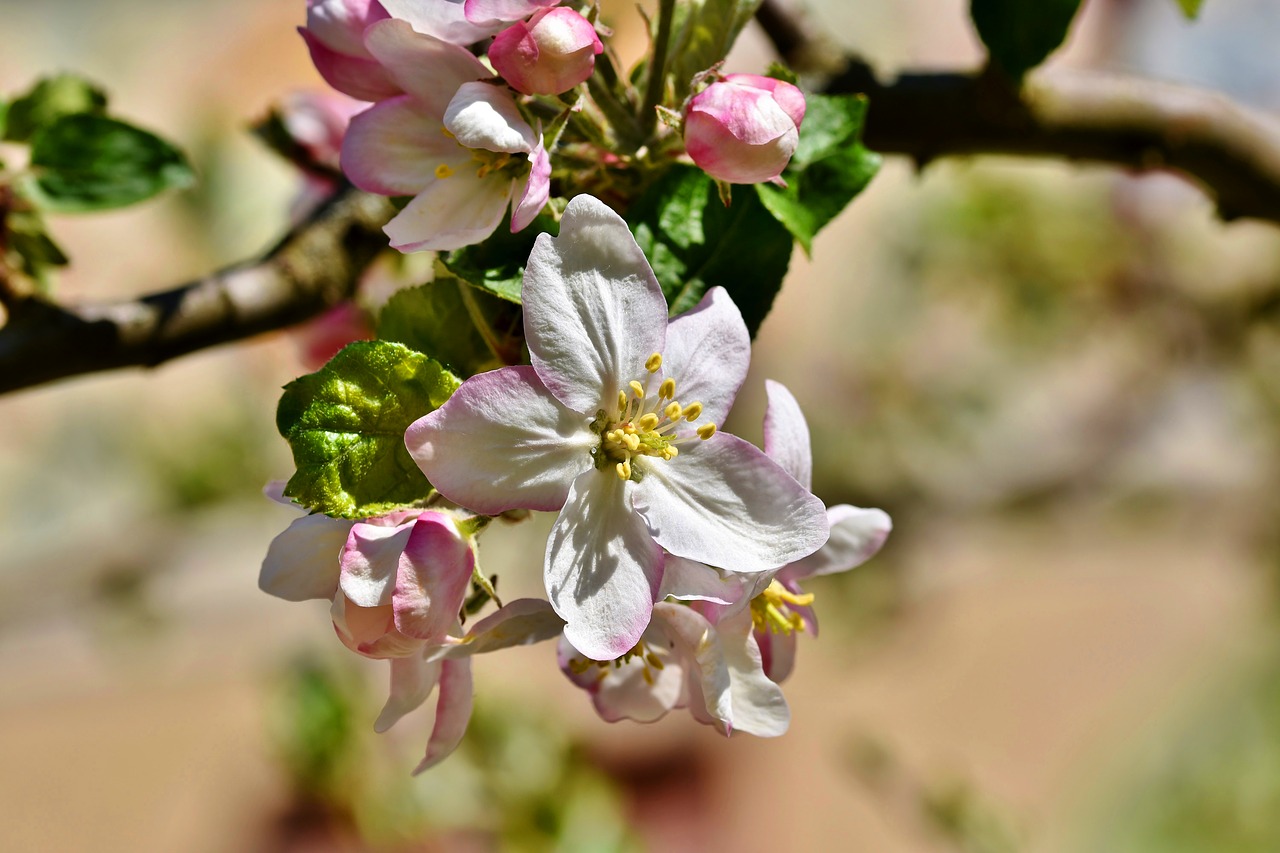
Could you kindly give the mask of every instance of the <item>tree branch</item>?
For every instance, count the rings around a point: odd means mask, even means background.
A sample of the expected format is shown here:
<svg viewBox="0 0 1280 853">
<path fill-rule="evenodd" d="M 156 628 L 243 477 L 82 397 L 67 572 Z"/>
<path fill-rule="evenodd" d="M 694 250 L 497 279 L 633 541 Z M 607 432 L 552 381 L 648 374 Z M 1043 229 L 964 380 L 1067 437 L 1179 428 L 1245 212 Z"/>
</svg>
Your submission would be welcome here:
<svg viewBox="0 0 1280 853">
<path fill-rule="evenodd" d="M 34 296 L 11 304 L 8 321 L 0 330 L 0 394 L 72 376 L 124 367 L 151 367 L 187 353 L 284 327 L 305 320 L 351 296 L 362 272 L 388 244 L 380 228 L 394 212 L 388 201 L 344 185 L 261 259 L 230 267 L 197 281 L 132 300 L 64 307 Z"/>
<path fill-rule="evenodd" d="M 1223 219 L 1250 217 L 1280 223 L 1280 119 L 1239 105 L 1218 93 L 1138 78 L 1094 72 L 1048 69 L 1033 74 L 1019 93 L 994 72 L 905 74 L 889 84 L 880 82 L 867 64 L 849 57 L 835 63 L 831 40 L 786 0 L 764 0 L 758 19 L 781 55 L 795 69 L 828 77 L 823 90 L 830 93 L 864 93 L 870 103 L 863 141 L 876 152 L 910 155 L 920 166 L 942 156 L 1000 154 L 1092 161 L 1144 171 L 1170 169 L 1194 180 L 1213 198 Z"/>
</svg>

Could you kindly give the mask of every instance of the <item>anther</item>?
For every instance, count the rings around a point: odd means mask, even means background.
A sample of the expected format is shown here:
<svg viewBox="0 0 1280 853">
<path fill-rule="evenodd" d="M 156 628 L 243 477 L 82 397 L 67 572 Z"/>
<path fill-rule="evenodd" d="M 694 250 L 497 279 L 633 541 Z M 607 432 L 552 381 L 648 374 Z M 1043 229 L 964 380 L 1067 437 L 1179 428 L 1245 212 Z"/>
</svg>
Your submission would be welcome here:
<svg viewBox="0 0 1280 853">
<path fill-rule="evenodd" d="M 630 462 L 628 461 L 624 461 L 616 464 L 616 470 L 618 477 L 622 480 L 629 480 L 632 472 Z"/>
<path fill-rule="evenodd" d="M 655 373 L 661 368 L 663 359 L 660 353 L 655 352 L 647 359 L 645 364 L 646 370 L 650 373 Z"/>
<path fill-rule="evenodd" d="M 648 413 L 641 417 L 636 424 L 641 431 L 648 432 L 654 430 L 660 421 L 659 416 L 653 413 Z"/>
<path fill-rule="evenodd" d="M 620 414 L 625 412 L 628 407 L 628 398 L 626 393 L 620 390 L 618 397 L 618 409 Z"/>
<path fill-rule="evenodd" d="M 697 428 L 696 432 L 701 440 L 707 440 L 715 434 L 716 430 L 716 425 L 713 423 L 707 423 Z"/>
<path fill-rule="evenodd" d="M 673 399 L 675 396 L 675 381 L 671 378 L 666 378 L 661 384 L 659 390 L 659 399 Z"/>
<path fill-rule="evenodd" d="M 456 172 L 453 168 L 446 164 L 443 163 L 436 166 L 434 173 L 438 179 L 445 179 L 450 177 Z"/>
<path fill-rule="evenodd" d="M 637 398 L 643 399 L 645 395 L 645 389 L 636 379 L 629 382 L 629 386 Z"/>
<path fill-rule="evenodd" d="M 672 421 L 678 421 L 681 417 L 683 413 L 683 409 L 677 401 L 673 401 L 665 407 L 664 414 Z"/>
<path fill-rule="evenodd" d="M 701 415 L 703 408 L 702 404 L 699 402 L 694 402 L 684 409 L 683 417 L 689 422 L 696 421 Z"/>
</svg>

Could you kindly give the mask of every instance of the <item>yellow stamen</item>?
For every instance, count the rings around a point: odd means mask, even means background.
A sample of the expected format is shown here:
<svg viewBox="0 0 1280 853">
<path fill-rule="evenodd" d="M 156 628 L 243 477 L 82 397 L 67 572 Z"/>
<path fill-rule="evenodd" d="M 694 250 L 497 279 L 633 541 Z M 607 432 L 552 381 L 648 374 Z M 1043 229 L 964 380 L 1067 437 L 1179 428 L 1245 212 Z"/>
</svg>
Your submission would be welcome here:
<svg viewBox="0 0 1280 853">
<path fill-rule="evenodd" d="M 664 449 L 662 454 L 664 459 L 669 460 L 673 459 L 678 455 L 679 451 L 677 447 L 672 445 Z"/>
<path fill-rule="evenodd" d="M 664 414 L 672 421 L 678 421 L 681 417 L 683 413 L 683 409 L 677 401 L 673 401 L 664 408 Z"/>
<path fill-rule="evenodd" d="M 671 378 L 666 378 L 661 384 L 659 390 L 659 399 L 673 399 L 675 395 L 675 381 Z"/>
<path fill-rule="evenodd" d="M 618 409 L 620 413 L 625 413 L 628 407 L 628 395 L 623 391 L 619 391 L 618 400 Z"/>
<path fill-rule="evenodd" d="M 625 460 L 616 465 L 616 471 L 619 478 L 625 481 L 631 479 L 632 470 L 629 460 Z"/>
<path fill-rule="evenodd" d="M 707 440 L 715 434 L 717 428 L 714 423 L 709 423 L 698 427 L 696 431 L 698 436 L 703 440 Z"/>
<path fill-rule="evenodd" d="M 658 658 L 654 653 L 650 652 L 644 656 L 645 661 L 654 668 L 660 670 L 664 669 L 664 665 L 660 658 Z"/>
<path fill-rule="evenodd" d="M 645 364 L 646 370 L 650 373 L 655 373 L 661 368 L 663 360 L 660 353 L 655 352 L 647 359 Z"/>
<path fill-rule="evenodd" d="M 433 172 L 438 179 L 445 179 L 451 177 L 456 171 L 447 164 L 438 164 Z"/>
<path fill-rule="evenodd" d="M 629 386 L 637 398 L 643 399 L 645 395 L 645 388 L 636 380 L 632 380 L 629 384 Z"/>
<path fill-rule="evenodd" d="M 660 421 L 659 416 L 653 413 L 648 413 L 640 418 L 637 422 L 636 426 L 642 431 L 647 432 L 654 430 Z"/>
<path fill-rule="evenodd" d="M 701 415 L 703 408 L 702 404 L 699 402 L 694 402 L 684 409 L 684 418 L 690 422 L 696 421 Z"/>
</svg>

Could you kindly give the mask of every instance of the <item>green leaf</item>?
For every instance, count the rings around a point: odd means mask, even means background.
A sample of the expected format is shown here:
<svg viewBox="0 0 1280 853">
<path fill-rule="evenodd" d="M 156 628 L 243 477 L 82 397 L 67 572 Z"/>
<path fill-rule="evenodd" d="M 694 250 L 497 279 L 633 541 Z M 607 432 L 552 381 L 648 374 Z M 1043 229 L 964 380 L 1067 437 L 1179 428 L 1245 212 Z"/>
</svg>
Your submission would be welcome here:
<svg viewBox="0 0 1280 853">
<path fill-rule="evenodd" d="M 879 169 L 881 158 L 859 142 L 867 109 L 867 98 L 857 95 L 808 95 L 806 112 L 797 149 L 782 176 L 787 183 L 786 188 L 764 183 L 755 185 L 762 203 L 793 235 L 807 254 L 811 253 L 812 241 L 816 234 L 839 214 L 869 183 Z"/>
<path fill-rule="evenodd" d="M 277 410 L 277 428 L 291 446 L 297 470 L 283 492 L 308 507 L 337 517 L 360 518 L 378 514 L 426 498 L 431 487 L 404 447 L 404 432 L 413 421 L 441 406 L 461 381 L 434 360 L 403 345 L 384 341 L 368 341 L 349 344 L 318 372 L 304 376 L 286 385 Z"/>
<path fill-rule="evenodd" d="M 4 222 L 10 249 L 17 257 L 9 262 L 34 282 L 43 293 L 49 291 L 53 269 L 68 264 L 68 259 L 62 249 L 48 234 L 43 221 L 38 212 L 29 210 L 12 212 Z"/>
<path fill-rule="evenodd" d="M 443 261 L 448 271 L 474 287 L 488 292 L 506 301 L 519 304 L 524 269 L 538 233 L 558 234 L 558 223 L 546 213 L 539 215 L 528 227 L 517 233 L 511 233 L 509 214 L 489 238 L 482 242 L 450 253 Z"/>
<path fill-rule="evenodd" d="M 1028 71 L 1038 65 L 1065 40 L 1070 25 L 1082 0 L 971 0 L 971 17 L 993 63 L 1016 81 Z"/>
<path fill-rule="evenodd" d="M 103 115 L 108 100 L 105 92 L 87 80 L 69 73 L 39 80 L 30 91 L 11 102 L 4 126 L 4 140 L 9 141 L 26 142 L 37 132 L 65 116 L 80 114 Z"/>
<path fill-rule="evenodd" d="M 117 120 L 92 114 L 78 114 L 64 117 L 37 132 L 32 139 L 30 173 L 22 185 L 23 193 L 44 210 L 58 212 L 79 212 L 116 208 L 144 200 L 166 189 L 186 187 L 193 182 L 194 175 L 181 152 L 153 134 Z"/>
<path fill-rule="evenodd" d="M 649 259 L 666 296 L 672 316 L 693 308 L 711 286 L 724 286 L 738 306 L 753 337 L 770 308 L 785 275 L 793 244 L 792 236 L 763 205 L 754 191 L 745 186 L 735 193 L 728 208 L 720 200 L 715 182 L 698 168 L 676 165 L 634 204 L 627 218 L 640 246 Z"/>
<path fill-rule="evenodd" d="M 668 50 L 668 67 L 675 89 L 675 102 L 679 103 L 689 93 L 692 77 L 725 58 L 741 31 L 755 14 L 762 0 L 689 0 L 677 4 L 672 29 L 671 43 Z"/>
<path fill-rule="evenodd" d="M 458 376 L 464 377 L 519 361 L 522 338 L 522 313 L 516 305 L 473 287 L 440 268 L 434 280 L 420 286 L 399 291 L 391 297 L 379 315 L 377 334 L 379 339 L 401 343 L 436 358 Z"/>
<path fill-rule="evenodd" d="M 1186 18 L 1191 19 L 1197 18 L 1203 6 L 1203 0 L 1176 0 Z"/>
</svg>

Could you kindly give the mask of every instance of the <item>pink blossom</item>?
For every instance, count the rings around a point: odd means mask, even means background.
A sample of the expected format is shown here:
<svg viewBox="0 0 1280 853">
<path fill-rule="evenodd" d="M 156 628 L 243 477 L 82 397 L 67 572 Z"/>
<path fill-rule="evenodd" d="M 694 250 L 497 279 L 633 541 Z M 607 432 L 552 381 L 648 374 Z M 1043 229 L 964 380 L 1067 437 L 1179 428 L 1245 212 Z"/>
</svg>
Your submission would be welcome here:
<svg viewBox="0 0 1280 853">
<path fill-rule="evenodd" d="M 745 572 L 769 571 L 811 553 L 828 538 L 822 503 L 753 445 L 718 430 L 747 371 L 751 343 L 740 313 L 722 289 L 713 287 L 695 309 L 669 323 L 664 295 L 625 222 L 598 199 L 578 195 L 565 209 L 559 237 L 538 235 L 523 282 L 524 324 L 532 365 L 503 368 L 469 378 L 441 408 L 412 424 L 406 434 L 407 449 L 438 491 L 459 505 L 490 515 L 516 508 L 560 511 L 544 556 L 544 579 L 551 604 L 567 624 L 566 635 L 575 648 L 594 660 L 614 659 L 630 650 L 645 632 L 663 577 L 664 552 Z"/>
<path fill-rule="evenodd" d="M 309 49 L 314 65 L 326 82 L 341 92 L 363 101 L 375 101 L 398 94 L 400 89 L 363 45 L 363 32 L 371 23 L 388 17 L 387 12 L 377 0 L 308 0 L 306 26 L 298 29 Z"/>
<path fill-rule="evenodd" d="M 578 12 L 564 7 L 537 12 L 528 22 L 519 22 L 499 33 L 489 48 L 488 55 L 493 66 L 509 85 L 523 94 L 558 95 L 587 80 L 594 70 L 596 56 L 602 52 L 603 46 L 592 24 Z"/>
<path fill-rule="evenodd" d="M 511 93 L 504 87 L 477 82 L 491 73 L 465 49 L 413 31 L 404 21 L 390 20 L 371 25 L 365 33 L 365 43 L 406 93 L 381 101 L 353 119 L 343 144 L 342 167 L 353 183 L 369 192 L 414 198 L 385 228 L 393 246 L 405 252 L 455 249 L 481 241 L 495 230 L 510 204 L 513 232 L 526 227 L 547 202 L 550 188 L 550 160 L 540 138 L 520 115 Z"/>
<path fill-rule="evenodd" d="M 687 152 L 696 164 L 715 179 L 731 183 L 778 182 L 798 143 L 800 126 L 805 113 L 803 92 L 790 83 L 758 75 L 732 74 L 713 84 L 691 99 L 684 115 L 684 139 Z"/>
</svg>

